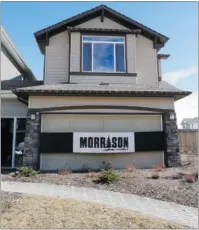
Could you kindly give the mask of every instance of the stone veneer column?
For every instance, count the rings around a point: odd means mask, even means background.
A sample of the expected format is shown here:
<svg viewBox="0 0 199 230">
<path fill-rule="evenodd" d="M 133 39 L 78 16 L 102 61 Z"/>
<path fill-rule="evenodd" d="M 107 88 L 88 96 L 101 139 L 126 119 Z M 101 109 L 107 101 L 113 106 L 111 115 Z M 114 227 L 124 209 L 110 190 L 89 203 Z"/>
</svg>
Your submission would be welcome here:
<svg viewBox="0 0 199 230">
<path fill-rule="evenodd" d="M 166 166 L 169 167 L 176 167 L 181 166 L 180 153 L 179 147 L 178 132 L 176 117 L 176 116 L 175 112 L 167 112 L 163 114 L 163 126 L 165 133 L 165 141 L 166 145 L 165 150 L 165 156 L 167 164 Z M 172 115 L 173 113 L 173 119 L 171 119 L 170 115 Z"/>
<path fill-rule="evenodd" d="M 35 120 L 31 120 L 30 115 L 31 117 L 31 112 L 28 112 L 26 120 L 26 128 L 24 148 L 23 161 L 23 165 L 26 166 L 31 166 L 35 168 L 39 167 L 38 166 L 38 161 L 39 147 L 39 143 L 40 125 L 40 117 L 39 113 L 35 113 L 36 117 Z"/>
</svg>

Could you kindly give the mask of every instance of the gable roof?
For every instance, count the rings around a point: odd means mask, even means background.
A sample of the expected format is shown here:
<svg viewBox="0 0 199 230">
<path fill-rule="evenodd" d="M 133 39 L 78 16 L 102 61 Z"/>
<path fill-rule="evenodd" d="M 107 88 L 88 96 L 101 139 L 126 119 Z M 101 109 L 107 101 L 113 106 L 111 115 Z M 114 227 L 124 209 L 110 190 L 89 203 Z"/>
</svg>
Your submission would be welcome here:
<svg viewBox="0 0 199 230">
<path fill-rule="evenodd" d="M 184 118 L 181 123 L 182 124 L 183 124 L 196 123 L 194 122 L 198 123 L 198 117 L 194 117 L 196 118 Z"/>
<path fill-rule="evenodd" d="M 196 118 L 193 118 L 193 123 L 198 123 L 198 117 L 194 117 Z"/>
<path fill-rule="evenodd" d="M 46 44 L 46 40 L 49 37 L 59 33 L 67 29 L 67 27 L 71 27 L 76 26 L 86 21 L 90 20 L 103 14 L 104 16 L 113 20 L 120 24 L 121 24 L 130 29 L 139 29 L 141 30 L 141 34 L 146 37 L 153 40 L 156 39 L 158 44 L 159 44 L 161 49 L 164 45 L 169 39 L 168 37 L 154 30 L 153 30 L 146 26 L 116 11 L 111 8 L 110 8 L 105 5 L 101 5 L 84 12 L 72 17 L 55 24 L 38 31 L 34 33 L 36 39 L 39 45 L 41 52 L 44 53 L 45 48 Z"/>
</svg>

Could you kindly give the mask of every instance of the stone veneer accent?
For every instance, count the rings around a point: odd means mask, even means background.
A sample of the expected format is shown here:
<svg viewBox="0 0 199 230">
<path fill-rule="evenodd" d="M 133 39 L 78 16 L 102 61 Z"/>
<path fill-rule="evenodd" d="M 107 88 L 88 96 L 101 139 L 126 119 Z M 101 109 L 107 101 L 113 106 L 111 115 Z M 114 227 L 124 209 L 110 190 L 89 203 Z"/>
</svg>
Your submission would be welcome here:
<svg viewBox="0 0 199 230">
<path fill-rule="evenodd" d="M 163 126 L 165 133 L 165 145 L 166 143 L 165 152 L 165 158 L 166 166 L 169 167 L 176 167 L 181 166 L 180 153 L 179 143 L 178 136 L 178 130 L 177 125 L 176 116 L 175 112 L 168 112 L 163 114 Z M 171 119 L 170 117 L 173 113 L 174 119 Z"/>
<path fill-rule="evenodd" d="M 36 119 L 34 120 L 30 120 L 31 112 L 28 112 L 26 120 L 26 128 L 25 139 L 24 148 L 23 161 L 23 165 L 26 166 L 31 166 L 35 168 L 39 167 L 38 166 L 39 147 L 39 143 L 40 125 L 40 117 L 39 113 L 36 113 Z"/>
</svg>

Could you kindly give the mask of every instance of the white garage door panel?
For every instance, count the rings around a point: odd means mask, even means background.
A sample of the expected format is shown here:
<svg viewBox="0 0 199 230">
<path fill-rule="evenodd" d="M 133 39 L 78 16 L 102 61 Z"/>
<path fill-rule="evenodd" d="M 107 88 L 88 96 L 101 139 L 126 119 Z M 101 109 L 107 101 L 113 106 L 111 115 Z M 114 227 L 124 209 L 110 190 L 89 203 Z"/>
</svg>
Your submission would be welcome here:
<svg viewBox="0 0 199 230">
<path fill-rule="evenodd" d="M 129 165 L 135 163 L 137 168 L 150 168 L 155 165 L 158 164 L 163 164 L 163 154 L 160 150 L 156 152 L 147 152 L 115 154 L 79 154 L 75 153 L 55 154 L 41 154 L 41 160 L 40 165 L 42 170 L 48 170 L 67 169 L 68 166 L 72 170 L 78 170 L 82 168 L 84 164 L 89 165 L 94 169 L 99 169 L 102 161 L 110 162 L 112 167 L 116 169 L 123 169 L 127 167 Z"/>
<path fill-rule="evenodd" d="M 70 120 L 66 119 L 61 115 L 57 116 L 52 115 L 48 116 L 50 115 L 43 115 L 42 118 L 42 131 L 45 132 L 61 132 L 63 129 L 65 133 L 66 132 L 68 131 L 66 130 L 70 130 Z"/>
<path fill-rule="evenodd" d="M 132 131 L 136 132 L 157 131 L 162 131 L 161 115 L 78 115 L 56 114 L 44 114 L 42 118 L 42 131 L 45 132 L 114 132 L 125 132 Z M 104 160 L 110 162 L 113 168 L 124 169 L 127 165 L 132 164 L 135 160 L 136 167 L 141 168 L 150 168 L 154 165 L 159 164 L 163 164 L 164 160 L 164 154 L 160 150 L 155 152 L 137 152 L 133 153 L 111 154 L 102 154 L 92 153 L 88 154 L 82 153 L 45 154 L 41 154 L 41 166 L 40 164 L 42 170 L 54 170 L 68 167 L 69 165 L 72 170 L 78 170 L 82 168 L 83 164 L 87 164 L 91 165 L 95 169 L 100 169 L 100 162 Z"/>
<path fill-rule="evenodd" d="M 133 132 L 140 131 L 138 132 L 144 131 L 142 132 L 149 131 L 161 131 L 161 119 L 160 115 L 146 115 L 148 116 L 140 115 L 135 115 L 131 116 L 124 116 L 120 117 L 116 116 L 108 117 L 104 120 L 104 131 L 116 132 L 119 130 L 120 132 L 131 131 L 135 131 Z"/>
<path fill-rule="evenodd" d="M 43 132 L 73 132 L 77 131 L 82 132 L 88 132 L 97 131 L 103 131 L 103 121 L 98 117 L 89 116 L 85 116 L 79 115 L 81 116 L 70 115 L 66 115 L 62 114 L 56 115 L 45 114 L 42 119 L 43 127 Z"/>
<path fill-rule="evenodd" d="M 162 131 L 161 115 L 115 115 L 78 115 L 56 114 L 44 114 L 42 118 L 42 131 L 45 132 L 96 132 L 100 131 L 119 132 L 131 131 L 138 132 L 143 131 L 141 132 L 150 131 Z"/>
<path fill-rule="evenodd" d="M 95 116 L 86 116 L 86 115 L 82 117 L 81 115 L 79 116 L 73 116 L 75 117 L 71 119 L 71 132 L 86 132 L 99 131 L 103 131 L 103 121 L 99 118 L 101 117 Z"/>
</svg>

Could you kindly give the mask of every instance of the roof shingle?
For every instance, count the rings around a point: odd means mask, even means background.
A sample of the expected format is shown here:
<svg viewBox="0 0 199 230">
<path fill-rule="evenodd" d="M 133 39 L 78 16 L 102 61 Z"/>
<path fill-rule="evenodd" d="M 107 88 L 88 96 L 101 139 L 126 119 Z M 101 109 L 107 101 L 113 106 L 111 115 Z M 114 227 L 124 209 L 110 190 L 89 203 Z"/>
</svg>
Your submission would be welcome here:
<svg viewBox="0 0 199 230">
<path fill-rule="evenodd" d="M 158 86 L 152 86 L 136 84 L 135 85 L 125 84 L 68 84 L 53 84 L 36 86 L 17 89 L 13 91 L 15 94 L 23 96 L 28 95 L 69 95 L 67 96 L 75 95 L 79 96 L 80 95 L 95 95 L 102 96 L 109 95 L 132 96 L 138 95 L 141 96 L 150 96 L 154 95 L 159 96 L 177 96 L 174 98 L 179 99 L 188 95 L 192 92 L 184 91 L 180 90 L 166 82 L 162 81 Z"/>
</svg>

